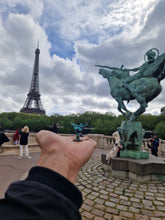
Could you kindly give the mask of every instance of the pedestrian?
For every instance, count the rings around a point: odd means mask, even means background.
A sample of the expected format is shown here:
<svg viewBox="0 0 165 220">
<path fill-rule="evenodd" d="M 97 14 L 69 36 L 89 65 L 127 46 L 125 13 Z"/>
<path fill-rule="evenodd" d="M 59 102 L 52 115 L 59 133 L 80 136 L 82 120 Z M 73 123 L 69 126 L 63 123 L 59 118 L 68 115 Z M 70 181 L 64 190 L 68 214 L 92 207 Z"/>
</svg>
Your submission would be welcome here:
<svg viewBox="0 0 165 220">
<path fill-rule="evenodd" d="M 21 129 L 20 136 L 20 149 L 19 158 L 17 159 L 22 159 L 23 157 L 23 145 L 25 148 L 25 158 L 26 156 L 29 160 L 31 157 L 29 154 L 28 146 L 28 142 L 29 130 L 28 126 L 25 126 L 25 127 Z"/>
<path fill-rule="evenodd" d="M 56 133 L 58 133 L 58 126 L 56 122 L 54 122 L 53 128 L 53 132 Z"/>
<path fill-rule="evenodd" d="M 14 145 L 18 145 L 19 140 L 20 136 L 19 133 L 19 129 L 16 129 L 15 133 L 13 137 Z"/>
<path fill-rule="evenodd" d="M 0 153 L 2 153 L 2 144 L 6 142 L 9 142 L 10 141 L 8 137 L 3 133 L 1 123 L 0 125 Z"/>
<path fill-rule="evenodd" d="M 158 151 L 159 143 L 158 134 L 153 134 L 152 138 L 148 140 L 150 141 L 147 142 L 147 146 L 151 149 L 151 154 L 157 157 L 158 155 Z"/>
<path fill-rule="evenodd" d="M 28 177 L 24 180 L 15 182 L 11 184 L 5 194 L 5 198 L 0 200 L 0 219 L 21 220 L 25 219 L 46 220 L 44 219 L 53 220 L 53 219 L 60 220 L 82 220 L 79 210 L 82 204 L 82 195 L 78 188 L 74 185 L 79 171 L 84 164 L 89 160 L 97 144 L 96 142 L 88 137 L 83 137 L 81 142 L 75 142 L 69 137 L 63 137 L 55 133 L 48 131 L 41 131 L 36 135 L 36 139 L 41 149 L 41 153 L 37 165 L 30 170 Z"/>
</svg>

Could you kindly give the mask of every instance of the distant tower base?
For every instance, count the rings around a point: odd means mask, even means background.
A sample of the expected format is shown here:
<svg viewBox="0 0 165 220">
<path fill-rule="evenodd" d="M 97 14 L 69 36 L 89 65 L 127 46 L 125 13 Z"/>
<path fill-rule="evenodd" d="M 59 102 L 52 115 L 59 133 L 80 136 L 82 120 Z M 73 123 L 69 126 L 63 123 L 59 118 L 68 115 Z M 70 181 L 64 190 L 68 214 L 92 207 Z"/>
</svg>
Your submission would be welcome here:
<svg viewBox="0 0 165 220">
<path fill-rule="evenodd" d="M 45 113 L 45 110 L 41 110 L 37 108 L 23 108 L 20 110 L 20 114 L 21 113 L 34 114 L 45 115 L 46 111 Z"/>
</svg>

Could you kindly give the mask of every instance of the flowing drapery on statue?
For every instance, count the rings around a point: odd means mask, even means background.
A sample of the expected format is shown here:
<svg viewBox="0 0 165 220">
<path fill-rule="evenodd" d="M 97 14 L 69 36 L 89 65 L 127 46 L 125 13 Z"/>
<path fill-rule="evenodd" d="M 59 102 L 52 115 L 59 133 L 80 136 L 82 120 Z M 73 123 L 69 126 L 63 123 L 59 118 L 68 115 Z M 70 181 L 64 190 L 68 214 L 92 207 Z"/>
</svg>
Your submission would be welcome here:
<svg viewBox="0 0 165 220">
<path fill-rule="evenodd" d="M 118 110 L 130 121 L 121 125 L 125 127 L 118 128 L 120 135 L 126 138 L 123 139 L 121 138 L 125 149 L 128 148 L 128 143 L 130 143 L 130 137 L 131 140 L 133 151 L 141 148 L 139 140 L 144 132 L 141 131 L 142 127 L 138 124 L 136 129 L 135 123 L 130 123 L 135 121 L 140 115 L 144 113 L 147 107 L 149 102 L 159 95 L 162 90 L 162 86 L 159 82 L 165 78 L 165 53 L 159 55 L 158 49 L 154 48 L 148 50 L 144 56 L 145 61 L 140 67 L 129 69 L 123 68 L 124 66 L 122 64 L 121 68 L 107 66 L 95 65 L 102 68 L 98 71 L 102 76 L 108 80 L 110 88 L 110 92 L 113 98 L 117 101 L 118 105 Z M 124 102 L 125 101 L 129 102 L 131 100 L 136 100 L 140 105 L 138 109 L 134 112 L 129 111 L 126 106 Z M 134 71 L 138 72 L 132 76 L 130 75 L 130 71 Z M 130 146 L 129 144 L 129 149 L 131 149 Z M 136 148 L 133 148 L 135 146 L 136 144 Z"/>
</svg>

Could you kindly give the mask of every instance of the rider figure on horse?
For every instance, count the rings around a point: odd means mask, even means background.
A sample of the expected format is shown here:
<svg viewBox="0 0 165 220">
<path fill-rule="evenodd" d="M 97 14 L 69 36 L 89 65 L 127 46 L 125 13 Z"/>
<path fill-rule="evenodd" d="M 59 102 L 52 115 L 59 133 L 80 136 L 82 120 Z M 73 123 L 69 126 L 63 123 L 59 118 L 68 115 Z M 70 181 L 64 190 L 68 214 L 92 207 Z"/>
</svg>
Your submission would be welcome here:
<svg viewBox="0 0 165 220">
<path fill-rule="evenodd" d="M 159 53 L 158 50 L 156 55 L 156 53 L 154 48 L 149 50 L 148 50 L 145 55 L 144 58 L 146 62 L 139 67 L 130 69 L 125 69 L 123 70 L 132 71 L 138 71 L 135 75 L 131 76 L 124 81 L 124 85 L 129 83 L 133 81 L 141 78 L 142 77 L 148 77 L 146 78 L 154 77 L 153 71 L 154 73 L 155 69 L 152 70 L 153 66 L 153 63 L 155 66 L 156 56 L 157 55 L 157 58 Z M 146 59 L 147 56 L 147 61 Z"/>
<path fill-rule="evenodd" d="M 137 117 L 143 113 L 148 105 L 148 103 L 152 100 L 161 92 L 162 88 L 160 84 L 160 81 L 165 78 L 165 53 L 159 55 L 159 51 L 155 48 L 152 48 L 145 53 L 144 58 L 145 62 L 140 67 L 129 69 L 123 69 L 123 64 L 120 68 L 105 66 L 95 65 L 103 68 L 98 71 L 103 77 L 108 79 L 109 84 L 110 88 L 110 92 L 112 96 L 118 103 L 118 110 L 130 120 L 132 121 L 137 119 Z M 141 106 L 132 114 L 126 107 L 123 101 L 125 100 L 128 102 L 135 99 Z M 129 71 L 138 71 L 137 73 L 131 76 L 130 77 Z M 104 69 L 105 68 L 111 69 L 111 71 Z"/>
<path fill-rule="evenodd" d="M 158 80 L 162 78 L 159 71 L 156 70 L 158 70 L 158 66 L 162 59 L 165 59 L 165 54 L 161 54 L 163 55 L 159 56 L 159 51 L 155 48 L 151 48 L 153 49 L 148 50 L 144 56 L 145 63 L 143 63 L 140 67 L 129 69 L 123 69 L 123 65 L 119 68 L 107 66 L 95 65 L 103 68 L 107 68 L 113 70 L 112 73 L 118 78 L 123 80 L 120 85 L 126 88 L 129 89 L 129 83 L 133 81 L 141 78 L 144 77 L 150 78 L 151 77 L 158 78 Z M 132 76 L 131 77 L 129 73 L 131 71 L 133 71 L 138 72 Z M 158 65 L 155 65 L 157 61 Z M 162 71 L 162 66 L 161 69 Z M 163 68 L 164 70 L 164 67 Z"/>
</svg>

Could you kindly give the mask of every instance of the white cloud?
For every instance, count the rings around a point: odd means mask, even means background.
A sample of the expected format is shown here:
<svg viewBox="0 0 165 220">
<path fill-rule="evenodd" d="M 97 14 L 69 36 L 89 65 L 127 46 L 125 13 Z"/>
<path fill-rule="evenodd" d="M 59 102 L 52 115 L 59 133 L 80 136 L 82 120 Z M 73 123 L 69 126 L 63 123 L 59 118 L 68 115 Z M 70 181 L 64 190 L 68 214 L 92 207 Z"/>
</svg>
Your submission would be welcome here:
<svg viewBox="0 0 165 220">
<path fill-rule="evenodd" d="M 0 111 L 19 111 L 23 105 L 30 87 L 34 61 L 34 52 L 39 39 L 40 45 L 40 90 L 42 103 L 48 114 L 59 113 L 63 114 L 89 111 L 112 112 L 119 115 L 116 101 L 112 98 L 109 92 L 110 89 L 107 80 L 98 74 L 98 69 L 94 65 L 96 64 L 120 67 L 123 63 L 127 67 L 135 67 L 140 65 L 144 62 L 143 57 L 146 51 L 154 46 L 160 49 L 160 53 L 165 52 L 164 39 L 164 26 L 162 22 L 165 18 L 164 9 L 165 2 L 157 0 L 127 0 L 129 1 L 117 0 L 112 1 L 106 0 L 101 1 L 75 0 L 36 0 L 35 2 L 27 0 L 7 0 L 0 3 L 0 35 L 1 39 L 0 44 L 0 61 L 1 59 L 0 74 L 1 79 L 0 84 L 1 90 L 0 99 L 2 102 Z M 164 98 L 162 94 L 149 104 L 147 111 L 152 113 L 159 112 L 160 107 L 164 105 Z M 56 48 L 56 44 L 59 49 L 58 56 L 54 50 L 50 55 L 50 49 Z M 137 106 L 133 104 L 130 108 L 134 111 Z M 164 92 L 165 86 L 164 80 L 161 84 Z M 60 50 L 64 52 L 60 57 Z"/>
<path fill-rule="evenodd" d="M 23 13 L 27 12 L 32 15 L 32 16 L 34 19 L 38 19 L 42 16 L 43 8 L 43 1 L 37 0 L 35 0 L 35 5 L 33 1 L 25 0 L 5 0 L 5 2 L 0 2 L 1 6 L 2 13 L 3 11 L 8 12 L 9 10 L 13 12 L 14 13 Z"/>
</svg>

